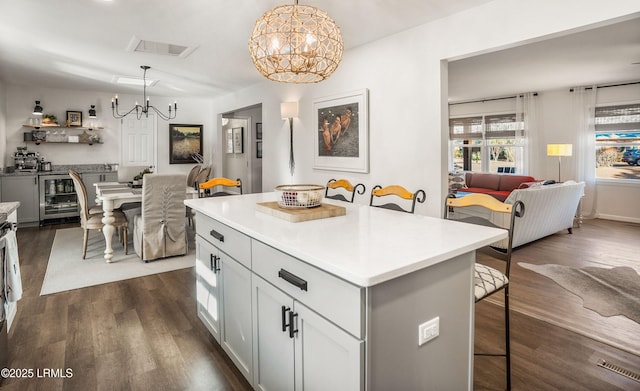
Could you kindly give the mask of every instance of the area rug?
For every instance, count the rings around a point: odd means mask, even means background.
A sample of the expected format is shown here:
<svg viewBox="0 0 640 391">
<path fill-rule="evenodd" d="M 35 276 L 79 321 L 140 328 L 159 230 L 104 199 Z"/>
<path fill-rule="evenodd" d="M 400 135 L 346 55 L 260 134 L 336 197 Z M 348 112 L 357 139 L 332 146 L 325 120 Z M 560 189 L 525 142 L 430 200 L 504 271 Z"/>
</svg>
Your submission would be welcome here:
<svg viewBox="0 0 640 391">
<path fill-rule="evenodd" d="M 518 265 L 550 278 L 566 290 L 582 298 L 584 307 L 594 311 L 606 317 L 622 315 L 640 324 L 640 275 L 631 267 L 614 267 L 610 268 L 592 267 L 575 268 L 562 265 L 550 264 L 537 265 L 521 262 Z"/>
<path fill-rule="evenodd" d="M 180 257 L 172 257 L 152 262 L 145 263 L 136 255 L 129 241 L 129 254 L 125 256 L 122 244 L 118 242 L 116 234 L 113 241 L 114 256 L 111 263 L 107 264 L 104 259 L 105 242 L 102 232 L 90 230 L 86 259 L 82 260 L 82 228 L 57 229 L 40 295 L 44 295 L 117 281 L 171 271 L 195 266 L 195 251 L 190 244 L 188 255 Z"/>
</svg>

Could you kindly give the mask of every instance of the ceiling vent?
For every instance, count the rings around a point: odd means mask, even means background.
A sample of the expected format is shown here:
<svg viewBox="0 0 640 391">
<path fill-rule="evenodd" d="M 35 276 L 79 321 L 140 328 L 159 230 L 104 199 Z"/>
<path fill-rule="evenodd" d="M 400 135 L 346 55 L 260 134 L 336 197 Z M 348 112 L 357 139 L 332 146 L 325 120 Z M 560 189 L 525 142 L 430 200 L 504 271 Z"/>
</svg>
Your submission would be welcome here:
<svg viewBox="0 0 640 391">
<path fill-rule="evenodd" d="M 184 58 L 191 54 L 198 46 L 185 46 L 167 43 L 144 40 L 134 36 L 127 47 L 127 51 L 147 53 L 176 57 Z"/>
</svg>

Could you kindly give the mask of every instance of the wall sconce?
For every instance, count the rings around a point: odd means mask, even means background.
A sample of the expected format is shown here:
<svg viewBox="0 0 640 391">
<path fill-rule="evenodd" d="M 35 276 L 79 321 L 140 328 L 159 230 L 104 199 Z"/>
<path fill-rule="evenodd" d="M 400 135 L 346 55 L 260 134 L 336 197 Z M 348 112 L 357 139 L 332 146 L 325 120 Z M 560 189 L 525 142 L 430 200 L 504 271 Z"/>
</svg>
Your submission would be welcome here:
<svg viewBox="0 0 640 391">
<path fill-rule="evenodd" d="M 34 115 L 43 115 L 43 108 L 40 104 L 40 101 L 38 100 L 35 101 L 35 106 L 32 113 Z"/>
<path fill-rule="evenodd" d="M 558 174 L 559 179 L 558 182 L 561 182 L 561 156 L 572 156 L 572 144 L 547 144 L 547 156 L 558 156 Z"/>
<path fill-rule="evenodd" d="M 288 119 L 290 127 L 290 159 L 289 163 L 290 173 L 293 177 L 295 166 L 293 147 L 293 117 L 298 117 L 298 102 L 282 102 L 281 105 L 281 116 L 284 120 Z"/>
<path fill-rule="evenodd" d="M 89 110 L 88 111 L 89 117 L 90 119 L 94 119 L 97 118 L 97 114 L 96 112 L 95 105 L 91 105 Z"/>
</svg>

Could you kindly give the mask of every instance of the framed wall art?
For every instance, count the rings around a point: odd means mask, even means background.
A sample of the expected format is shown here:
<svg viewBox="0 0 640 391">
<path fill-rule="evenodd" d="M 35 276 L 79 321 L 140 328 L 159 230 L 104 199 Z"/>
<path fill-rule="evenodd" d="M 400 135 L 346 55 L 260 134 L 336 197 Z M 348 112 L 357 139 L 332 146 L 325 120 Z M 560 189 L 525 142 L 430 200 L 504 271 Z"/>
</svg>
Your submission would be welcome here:
<svg viewBox="0 0 640 391">
<path fill-rule="evenodd" d="M 256 123 L 256 140 L 262 140 L 262 123 Z"/>
<path fill-rule="evenodd" d="M 66 126 L 75 127 L 81 127 L 82 125 L 82 112 L 80 111 L 66 111 Z"/>
<path fill-rule="evenodd" d="M 314 139 L 314 169 L 318 169 L 369 173 L 368 110 L 368 90 L 364 89 L 348 93 L 314 99 L 313 105 L 314 121 L 314 126 L 317 130 L 317 135 Z"/>
<path fill-rule="evenodd" d="M 233 141 L 233 152 L 236 153 L 244 153 L 243 149 L 244 145 L 243 141 L 243 127 L 238 127 L 240 128 L 234 128 L 232 129 Z"/>
<path fill-rule="evenodd" d="M 202 140 L 203 132 L 203 125 L 179 124 L 169 124 L 169 130 L 170 138 L 169 142 L 170 164 L 192 164 L 197 161 L 193 156 L 202 156 L 203 152 L 203 144 Z"/>
<path fill-rule="evenodd" d="M 225 144 L 226 148 L 225 149 L 226 153 L 232 153 L 234 152 L 233 147 L 233 132 L 232 128 L 228 128 L 226 131 L 225 140 Z"/>
<path fill-rule="evenodd" d="M 258 141 L 256 141 L 256 158 L 261 159 L 262 157 L 262 141 L 260 140 Z"/>
</svg>

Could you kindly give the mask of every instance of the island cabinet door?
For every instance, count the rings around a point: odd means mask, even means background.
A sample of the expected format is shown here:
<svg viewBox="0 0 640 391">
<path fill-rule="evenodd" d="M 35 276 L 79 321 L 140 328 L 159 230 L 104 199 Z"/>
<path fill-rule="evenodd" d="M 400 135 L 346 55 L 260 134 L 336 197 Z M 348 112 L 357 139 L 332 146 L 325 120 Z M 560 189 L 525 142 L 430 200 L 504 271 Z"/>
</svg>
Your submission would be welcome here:
<svg viewBox="0 0 640 391">
<path fill-rule="evenodd" d="M 252 300 L 251 271 L 220 250 L 219 255 L 219 274 L 221 278 L 221 287 L 222 291 L 221 302 L 222 316 L 220 317 L 222 334 L 221 345 L 248 381 L 252 382 L 252 339 Z"/>
<path fill-rule="evenodd" d="M 253 327 L 254 339 L 253 343 L 254 359 L 254 389 L 265 391 L 294 391 L 294 341 L 289 334 L 289 315 L 293 307 L 293 299 L 261 278 L 254 274 L 252 281 L 252 294 L 254 315 L 253 320 Z"/>
<path fill-rule="evenodd" d="M 335 391 L 355 391 L 364 390 L 364 342 L 354 337 L 297 301 L 294 306 L 295 364 L 295 373 L 296 391 L 330 390 Z"/>
<path fill-rule="evenodd" d="M 217 341 L 220 343 L 221 338 L 220 323 L 220 278 L 218 262 L 219 254 L 218 250 L 211 244 L 199 237 L 196 238 L 196 278 L 197 310 L 198 316 Z"/>
</svg>

